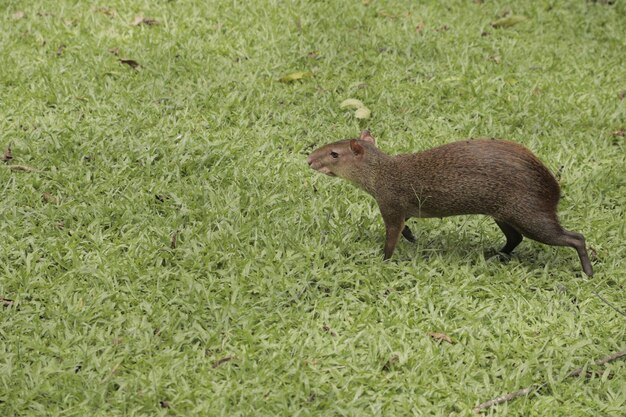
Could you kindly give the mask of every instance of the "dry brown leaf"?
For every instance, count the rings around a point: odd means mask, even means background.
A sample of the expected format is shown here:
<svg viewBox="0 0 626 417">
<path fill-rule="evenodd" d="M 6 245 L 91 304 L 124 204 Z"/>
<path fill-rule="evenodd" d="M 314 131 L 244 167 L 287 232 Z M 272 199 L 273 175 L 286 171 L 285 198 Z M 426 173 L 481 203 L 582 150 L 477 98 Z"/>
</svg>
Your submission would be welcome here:
<svg viewBox="0 0 626 417">
<path fill-rule="evenodd" d="M 620 100 L 624 100 L 626 97 L 626 90 L 622 91 L 621 91 L 618 96 Z"/>
<path fill-rule="evenodd" d="M 15 20 L 19 20 L 25 17 L 27 17 L 26 16 L 25 12 L 21 11 L 18 11 L 12 14 L 12 19 Z"/>
<path fill-rule="evenodd" d="M 119 59 L 120 63 L 127 65 L 134 69 L 138 69 L 141 65 L 135 60 L 131 59 Z"/>
<path fill-rule="evenodd" d="M 170 245 L 171 249 L 175 249 L 177 246 L 177 231 L 174 231 L 171 236 L 171 240 Z"/>
<path fill-rule="evenodd" d="M 44 192 L 42 195 L 42 200 L 46 203 L 57 205 L 59 201 L 58 202 L 58 198 L 51 194 L 52 193 Z"/>
<path fill-rule="evenodd" d="M 433 333 L 429 333 L 429 336 L 438 341 L 443 341 L 453 344 L 453 342 L 451 338 L 447 335 L 443 333 L 435 332 L 431 332 Z"/>
<path fill-rule="evenodd" d="M 110 53 L 117 56 L 119 55 L 120 49 L 119 47 L 112 47 L 114 48 L 109 48 L 108 51 Z"/>
<path fill-rule="evenodd" d="M 394 364 L 398 363 L 400 358 L 399 357 L 397 354 L 394 354 L 386 361 L 382 368 L 383 371 L 390 371 L 392 368 Z"/>
<path fill-rule="evenodd" d="M 170 408 L 170 403 L 168 401 L 164 400 L 162 401 L 159 402 L 159 403 L 162 409 L 163 408 Z"/>
<path fill-rule="evenodd" d="M 14 305 L 14 301 L 3 297 L 4 296 L 0 296 L 0 305 L 1 303 L 3 307 L 9 308 L 13 306 Z"/>
<path fill-rule="evenodd" d="M 112 8 L 108 7 L 97 7 L 96 10 L 96 12 L 100 13 L 109 17 L 113 17 L 116 15 L 116 11 Z"/>
<path fill-rule="evenodd" d="M 424 22 L 419 22 L 415 29 L 416 31 L 416 33 L 421 34 L 423 31 L 425 27 L 425 26 Z"/>
<path fill-rule="evenodd" d="M 3 160 L 5 162 L 13 159 L 12 151 L 11 149 L 12 143 L 9 143 L 7 147 L 4 152 L 2 161 Z"/>
<path fill-rule="evenodd" d="M 66 47 L 66 45 L 62 44 L 57 48 L 56 54 L 57 56 L 61 56 L 63 52 Z"/>
<path fill-rule="evenodd" d="M 624 129 L 620 129 L 613 132 L 612 135 L 616 137 L 626 137 L 626 131 Z"/>
<path fill-rule="evenodd" d="M 9 165 L 7 166 L 11 171 L 16 172 L 37 172 L 38 170 L 32 167 L 25 165 Z"/>
<path fill-rule="evenodd" d="M 335 332 L 325 323 L 324 322 L 323 329 L 324 331 L 328 333 L 332 336 L 335 337 L 337 336 L 336 332 Z"/>
<path fill-rule="evenodd" d="M 142 24 L 150 26 L 156 25 L 160 24 L 159 23 L 156 19 L 147 17 L 140 16 L 136 16 L 134 20 L 131 23 L 132 26 L 137 26 Z"/>
</svg>

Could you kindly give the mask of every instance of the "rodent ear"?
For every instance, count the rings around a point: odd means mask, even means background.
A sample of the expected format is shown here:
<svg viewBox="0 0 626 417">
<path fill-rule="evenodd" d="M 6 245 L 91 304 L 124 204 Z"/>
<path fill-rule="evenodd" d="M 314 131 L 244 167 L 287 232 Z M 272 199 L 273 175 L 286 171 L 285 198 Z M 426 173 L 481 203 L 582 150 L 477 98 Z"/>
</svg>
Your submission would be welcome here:
<svg viewBox="0 0 626 417">
<path fill-rule="evenodd" d="M 352 152 L 356 155 L 358 155 L 363 154 L 364 150 L 363 146 L 361 144 L 360 145 L 356 139 L 352 139 L 350 142 L 350 148 Z"/>
<path fill-rule="evenodd" d="M 363 130 L 360 135 L 360 140 L 366 141 L 371 143 L 374 144 L 375 144 L 375 140 L 371 134 L 369 130 Z"/>
</svg>

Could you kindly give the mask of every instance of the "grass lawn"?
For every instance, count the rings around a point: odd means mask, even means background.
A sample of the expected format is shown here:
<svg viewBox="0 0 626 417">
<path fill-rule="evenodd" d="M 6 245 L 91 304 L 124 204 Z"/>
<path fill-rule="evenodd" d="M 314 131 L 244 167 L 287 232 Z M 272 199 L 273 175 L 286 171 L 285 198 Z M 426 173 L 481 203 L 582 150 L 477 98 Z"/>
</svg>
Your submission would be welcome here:
<svg viewBox="0 0 626 417">
<path fill-rule="evenodd" d="M 227 416 L 416 415 L 469 416 L 480 402 L 545 381 L 539 392 L 484 410 L 483 415 L 540 416 L 622 416 L 626 414 L 626 361 L 594 366 L 593 361 L 626 348 L 626 320 L 594 295 L 594 290 L 621 311 L 626 310 L 626 98 L 626 5 L 587 1 L 265 1 L 2 1 L 0 7 L 0 152 L 11 149 L 0 167 L 0 416 Z M 305 158 L 315 146 L 357 135 L 362 128 L 369 128 L 387 153 L 411 152 L 468 137 L 503 137 L 526 145 L 558 175 L 563 193 L 559 212 L 564 227 L 585 234 L 596 273 L 592 280 L 582 275 L 576 251 L 524 240 L 508 264 L 491 260 L 484 254 L 501 246 L 505 239 L 492 220 L 479 216 L 409 221 L 418 243 L 400 242 L 392 262 L 382 263 L 384 228 L 374 200 L 348 183 L 310 171 Z M 349 98 L 360 99 L 372 112 L 363 120 L 338 104 Z M 509 27 L 493 28 L 491 22 L 520 15 L 527 19 Z M 583 365 L 596 372 L 584 378 L 565 378 L 568 372 Z M 278 80 L 298 71 L 303 77 L 290 83 Z M 445 333 L 453 343 L 434 339 L 430 333 Z"/>
</svg>

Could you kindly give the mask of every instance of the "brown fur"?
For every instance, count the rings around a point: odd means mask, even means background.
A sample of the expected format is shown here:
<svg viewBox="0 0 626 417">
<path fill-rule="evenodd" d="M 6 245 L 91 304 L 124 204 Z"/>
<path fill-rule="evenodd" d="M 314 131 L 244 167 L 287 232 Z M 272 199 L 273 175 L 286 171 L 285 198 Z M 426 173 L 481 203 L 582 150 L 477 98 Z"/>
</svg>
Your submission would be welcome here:
<svg viewBox="0 0 626 417">
<path fill-rule="evenodd" d="M 549 245 L 570 246 L 577 250 L 584 272 L 590 276 L 594 273 L 588 258 L 583 235 L 563 229 L 559 224 L 556 212 L 560 194 L 560 188 L 555 178 L 536 156 L 519 144 L 507 141 L 488 139 L 460 141 L 412 154 L 390 156 L 379 150 L 369 132 L 363 131 L 360 138 L 336 142 L 317 149 L 307 158 L 311 168 L 332 176 L 337 176 L 348 180 L 371 194 L 377 200 L 386 228 L 385 259 L 390 258 L 401 233 L 409 240 L 415 239 L 404 223 L 409 217 L 442 217 L 465 214 L 483 214 L 493 217 L 507 238 L 507 242 L 500 252 L 508 254 L 519 244 L 524 236 Z"/>
</svg>

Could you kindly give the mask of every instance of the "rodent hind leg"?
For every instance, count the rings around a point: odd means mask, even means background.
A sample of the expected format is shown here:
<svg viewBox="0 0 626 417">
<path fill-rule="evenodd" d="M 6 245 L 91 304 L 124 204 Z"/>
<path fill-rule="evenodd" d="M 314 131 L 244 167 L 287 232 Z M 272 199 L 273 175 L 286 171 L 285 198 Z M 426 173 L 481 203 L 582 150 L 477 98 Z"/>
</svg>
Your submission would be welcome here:
<svg viewBox="0 0 626 417">
<path fill-rule="evenodd" d="M 416 243 L 416 239 L 409 227 L 405 223 L 404 228 L 402 231 L 402 236 L 408 241 L 412 243 Z"/>
<path fill-rule="evenodd" d="M 587 253 L 585 239 L 583 235 L 579 233 L 570 231 L 563 229 L 563 232 L 570 238 L 571 244 L 576 250 L 579 256 L 583 270 L 589 277 L 593 276 L 593 269 Z"/>
<path fill-rule="evenodd" d="M 506 237 L 506 244 L 500 249 L 499 253 L 507 255 L 510 255 L 513 250 L 520 244 L 523 239 L 522 233 L 520 233 L 513 227 L 507 223 L 499 220 L 494 220 L 497 224 Z"/>
<path fill-rule="evenodd" d="M 523 235 L 542 243 L 554 246 L 568 246 L 574 248 L 579 256 L 582 268 L 585 274 L 589 276 L 593 276 L 593 269 L 587 253 L 585 239 L 583 235 L 579 233 L 566 230 L 562 228 L 556 219 L 548 221 L 541 221 L 541 218 L 538 216 L 533 223 L 525 225 L 519 228 Z"/>
</svg>

